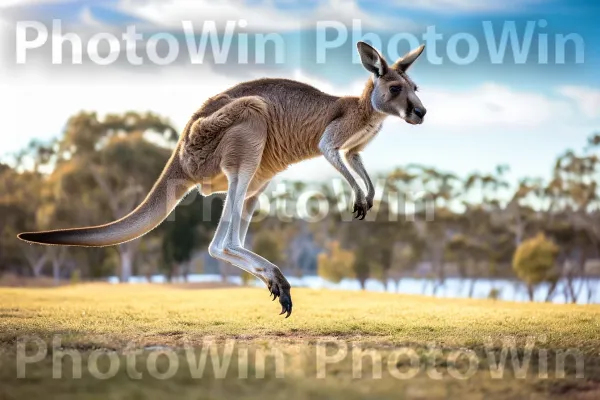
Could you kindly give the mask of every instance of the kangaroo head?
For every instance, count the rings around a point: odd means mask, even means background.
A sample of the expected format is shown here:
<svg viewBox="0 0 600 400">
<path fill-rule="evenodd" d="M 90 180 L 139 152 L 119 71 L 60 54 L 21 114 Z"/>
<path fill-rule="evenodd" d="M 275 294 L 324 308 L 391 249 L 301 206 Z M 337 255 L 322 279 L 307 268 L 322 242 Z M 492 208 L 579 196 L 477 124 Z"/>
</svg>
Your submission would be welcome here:
<svg viewBox="0 0 600 400">
<path fill-rule="evenodd" d="M 398 116 L 411 124 L 421 124 L 426 113 L 426 109 L 416 94 L 417 88 L 416 84 L 406 75 L 406 71 L 421 54 L 425 46 L 423 45 L 407 53 L 393 64 L 389 66 L 384 58 L 376 49 L 364 42 L 358 42 L 357 45 L 363 66 L 374 75 L 374 87 L 371 96 L 371 103 L 375 110 L 389 115 Z"/>
</svg>

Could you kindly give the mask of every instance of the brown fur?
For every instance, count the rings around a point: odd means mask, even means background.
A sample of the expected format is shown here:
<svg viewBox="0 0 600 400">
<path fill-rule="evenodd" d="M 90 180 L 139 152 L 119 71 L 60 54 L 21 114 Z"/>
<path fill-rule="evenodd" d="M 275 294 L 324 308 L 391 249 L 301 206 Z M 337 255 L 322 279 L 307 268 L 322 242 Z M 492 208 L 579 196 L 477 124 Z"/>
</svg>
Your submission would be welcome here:
<svg viewBox="0 0 600 400">
<path fill-rule="evenodd" d="M 225 130 L 244 118 L 243 107 L 249 107 L 248 112 L 254 112 L 268 122 L 266 142 L 260 166 L 255 174 L 262 179 L 269 179 L 292 164 L 321 155 L 318 145 L 324 130 L 334 120 L 342 120 L 342 128 L 336 138 L 336 142 L 341 146 L 351 134 L 366 128 L 375 121 L 382 122 L 384 116 L 374 110 L 369 101 L 373 88 L 373 82 L 369 80 L 361 97 L 337 97 L 328 95 L 309 85 L 284 79 L 261 79 L 238 85 L 223 93 L 229 101 L 219 100 L 221 108 L 215 109 L 214 102 L 208 102 L 196 114 L 201 115 L 208 115 L 193 122 L 187 135 L 183 137 L 180 155 L 181 161 L 191 178 L 198 179 L 198 183 L 206 183 L 208 177 L 214 178 L 213 186 L 222 190 L 226 190 L 226 185 L 219 185 L 219 181 L 223 181 L 215 151 L 222 138 Z M 207 112 L 210 107 L 212 113 Z"/>
<path fill-rule="evenodd" d="M 189 177 L 198 181 L 219 172 L 220 159 L 215 156 L 224 133 L 228 128 L 241 121 L 250 119 L 253 114 L 263 118 L 267 118 L 267 105 L 263 99 L 254 95 L 238 99 L 234 99 L 226 95 L 222 95 L 207 104 L 196 114 L 207 115 L 206 109 L 214 108 L 217 103 L 221 108 L 216 109 L 210 114 L 204 117 L 200 117 L 192 122 L 190 127 L 182 138 L 182 143 L 179 155 L 182 165 Z"/>
<path fill-rule="evenodd" d="M 376 136 L 386 116 L 399 116 L 412 125 L 422 123 L 426 111 L 415 93 L 417 87 L 406 75 L 406 71 L 423 50 L 422 46 L 409 53 L 390 67 L 377 50 L 360 41 L 358 47 L 363 66 L 375 75 L 367 83 L 361 96 L 340 97 L 329 95 L 307 84 L 285 79 L 262 79 L 243 83 L 207 100 L 188 122 L 173 155 L 151 192 L 139 207 L 121 220 L 101 226 L 20 234 L 18 238 L 35 243 L 80 246 L 108 246 L 135 239 L 157 226 L 169 213 L 190 188 L 200 183 L 204 195 L 227 190 L 223 213 L 208 251 L 212 256 L 242 268 L 265 282 L 274 298 L 279 297 L 283 313 L 292 314 L 292 304 L 289 284 L 277 266 L 243 247 L 249 220 L 258 202 L 258 197 L 272 178 L 292 164 L 321 155 L 342 174 L 354 191 L 356 217 L 363 219 L 373 204 L 374 187 L 362 163 L 359 152 Z M 366 184 L 366 195 L 348 168 L 353 169 Z"/>
</svg>

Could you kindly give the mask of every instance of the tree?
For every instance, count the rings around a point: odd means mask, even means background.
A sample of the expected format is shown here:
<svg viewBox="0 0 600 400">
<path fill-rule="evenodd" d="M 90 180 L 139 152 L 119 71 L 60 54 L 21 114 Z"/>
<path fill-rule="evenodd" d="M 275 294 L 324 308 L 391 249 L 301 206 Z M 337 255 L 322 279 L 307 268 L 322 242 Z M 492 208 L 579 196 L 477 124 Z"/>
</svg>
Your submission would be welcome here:
<svg viewBox="0 0 600 400">
<path fill-rule="evenodd" d="M 393 266 L 394 258 L 394 250 L 398 241 L 403 233 L 405 233 L 404 228 L 411 232 L 410 227 L 405 227 L 404 221 L 399 221 L 391 220 L 390 216 L 393 211 L 391 211 L 388 202 L 384 200 L 378 203 L 376 209 L 372 210 L 373 214 L 374 220 L 367 222 L 362 228 L 360 233 L 347 231 L 347 241 L 353 244 L 356 254 L 354 266 L 356 276 L 359 280 L 363 288 L 367 279 L 372 275 L 378 278 L 383 284 L 386 290 L 389 290 L 390 272 Z"/>
<path fill-rule="evenodd" d="M 421 187 L 420 190 L 427 193 L 425 201 L 425 209 L 421 211 L 426 217 L 431 207 L 435 207 L 435 213 L 434 220 L 421 225 L 425 232 L 427 253 L 432 266 L 433 271 L 437 277 L 433 287 L 433 294 L 435 295 L 439 287 L 444 286 L 446 277 L 445 264 L 446 243 L 451 230 L 457 221 L 457 214 L 452 210 L 452 206 L 458 195 L 457 186 L 458 180 L 457 176 L 449 172 L 439 171 L 434 168 L 417 165 L 412 165 L 410 170 L 415 171 L 419 178 Z"/>
<path fill-rule="evenodd" d="M 565 298 L 572 303 L 576 303 L 580 295 L 584 285 L 584 279 L 580 279 L 586 276 L 585 266 L 585 262 L 594 252 L 594 243 L 590 241 L 589 236 L 585 230 L 571 224 L 565 215 L 558 215 L 553 221 L 548 223 L 544 230 L 547 235 L 559 246 L 560 250 L 557 259 L 557 263 L 561 268 Z"/>
<path fill-rule="evenodd" d="M 515 252 L 513 260 L 513 267 L 518 277 L 526 283 L 530 300 L 534 301 L 534 287 L 542 283 L 550 283 L 552 292 L 558 279 L 558 274 L 556 268 L 556 260 L 559 250 L 557 246 L 542 233 L 536 236 L 522 242 Z M 551 294 L 549 289 L 548 299 Z"/>
<path fill-rule="evenodd" d="M 284 252 L 283 251 L 283 244 L 281 240 L 278 240 L 276 232 L 264 230 L 254 235 L 254 240 L 252 246 L 252 250 L 256 253 L 276 265 L 282 264 Z"/>
<path fill-rule="evenodd" d="M 55 283 L 56 284 L 60 283 L 62 267 L 66 260 L 67 256 L 67 248 L 59 246 L 53 246 L 48 249 L 49 253 L 50 260 L 52 267 L 52 272 Z"/>
<path fill-rule="evenodd" d="M 23 264 L 27 265 L 33 276 L 40 276 L 49 259 L 48 247 L 34 246 L 15 240 L 16 235 L 20 232 L 35 230 L 40 208 L 43 202 L 39 197 L 32 196 L 32 193 L 39 193 L 43 186 L 43 176 L 39 171 L 39 165 L 43 163 L 47 156 L 46 150 L 40 150 L 42 145 L 36 142 L 32 142 L 27 149 L 31 153 L 29 157 L 25 157 L 25 152 L 17 156 L 17 162 L 14 168 L 4 164 L 0 164 L 0 261 L 3 265 L 20 266 L 15 272 L 24 273 Z M 33 168 L 25 169 L 26 160 L 33 163 Z"/>
<path fill-rule="evenodd" d="M 355 258 L 353 252 L 346 250 L 341 247 L 340 242 L 335 240 L 330 242 L 327 247 L 327 251 L 323 252 L 318 255 L 318 275 L 323 278 L 334 283 L 339 283 L 342 279 L 352 277 L 354 276 L 353 269 Z"/>
<path fill-rule="evenodd" d="M 415 215 L 410 215 L 405 203 L 406 200 L 416 202 L 421 200 L 410 195 L 416 192 L 412 185 L 417 182 L 419 176 L 415 173 L 410 173 L 408 169 L 402 168 L 396 168 L 385 179 L 385 189 L 388 194 L 386 203 L 380 205 L 381 218 L 376 219 L 379 224 L 380 220 L 386 227 L 383 232 L 379 232 L 382 236 L 383 241 L 391 249 L 391 257 L 386 271 L 386 258 L 387 254 L 383 253 L 381 259 L 384 277 L 386 281 L 388 276 L 395 280 L 399 291 L 401 281 L 410 271 L 414 271 L 423 256 L 426 244 L 423 237 L 417 228 L 418 223 L 414 219 Z M 394 211 L 394 203 L 398 205 Z"/>
<path fill-rule="evenodd" d="M 588 276 L 586 276 L 585 266 L 588 260 L 600 257 L 600 215 L 598 211 L 600 204 L 600 197 L 597 183 L 600 178 L 600 158 L 598 153 L 600 140 L 600 135 L 594 134 L 588 140 L 588 144 L 583 153 L 577 154 L 572 151 L 568 151 L 558 158 L 554 170 L 553 185 L 549 185 L 548 191 L 552 190 L 554 196 L 549 221 L 554 224 L 566 224 L 571 232 L 564 232 L 564 228 L 554 229 L 555 233 L 562 232 L 556 236 L 566 239 L 567 244 L 561 253 L 561 258 L 564 262 L 563 275 L 566 282 L 567 292 L 572 302 L 576 302 L 584 282 L 588 283 L 588 299 L 591 294 Z M 580 286 L 576 290 L 574 286 L 574 276 L 580 276 Z"/>
<path fill-rule="evenodd" d="M 147 282 L 152 282 L 152 277 L 159 272 L 163 263 L 162 250 L 163 238 L 158 235 L 152 235 L 141 241 L 136 259 L 137 273 L 138 276 L 142 276 L 146 278 Z"/>
<path fill-rule="evenodd" d="M 353 274 L 359 282 L 362 290 L 365 289 L 367 280 L 374 272 L 378 272 L 381 275 L 386 277 L 381 279 L 387 281 L 387 268 L 382 268 L 376 257 L 373 257 L 373 251 L 372 246 L 368 243 L 364 242 L 359 244 L 355 250 L 355 255 L 353 265 L 352 263 Z"/>
<path fill-rule="evenodd" d="M 242 270 L 240 277 L 241 278 L 241 282 L 243 286 L 248 286 L 254 279 L 255 281 L 255 276 L 248 272 L 244 270 Z"/>
<path fill-rule="evenodd" d="M 169 282 L 177 271 L 181 273 L 186 281 L 191 258 L 194 250 L 200 247 L 207 247 L 212 237 L 212 233 L 216 227 L 223 204 L 220 200 L 215 208 L 212 199 L 196 196 L 192 202 L 176 208 L 158 230 L 163 233 L 162 242 L 162 254 L 163 262 L 162 267 Z M 205 208 L 204 204 L 211 205 Z"/>
<path fill-rule="evenodd" d="M 493 281 L 497 276 L 496 266 L 501 260 L 498 250 L 493 250 L 490 244 L 495 244 L 494 241 L 483 240 L 475 235 L 473 231 L 469 235 L 461 234 L 457 234 L 452 237 L 447 244 L 446 250 L 448 259 L 456 263 L 459 276 L 464 279 L 468 278 L 470 282 L 468 290 L 468 296 L 473 297 L 476 283 L 479 278 L 488 277 Z M 493 228 L 490 232 L 494 233 Z M 499 245 L 500 250 L 503 247 Z"/>
<path fill-rule="evenodd" d="M 53 191 L 64 204 L 78 204 L 78 210 L 68 210 L 79 214 L 76 219 L 89 225 L 101 224 L 121 218 L 133 210 L 135 206 L 141 202 L 160 174 L 171 153 L 171 148 L 177 137 L 176 131 L 167 120 L 151 113 L 140 114 L 132 112 L 119 115 L 108 115 L 102 120 L 95 113 L 82 113 L 69 119 L 63 136 L 59 142 L 54 171 L 48 180 L 54 184 Z M 118 246 L 120 273 L 120 281 L 127 281 L 133 272 L 134 264 L 140 241 L 138 239 Z"/>
</svg>

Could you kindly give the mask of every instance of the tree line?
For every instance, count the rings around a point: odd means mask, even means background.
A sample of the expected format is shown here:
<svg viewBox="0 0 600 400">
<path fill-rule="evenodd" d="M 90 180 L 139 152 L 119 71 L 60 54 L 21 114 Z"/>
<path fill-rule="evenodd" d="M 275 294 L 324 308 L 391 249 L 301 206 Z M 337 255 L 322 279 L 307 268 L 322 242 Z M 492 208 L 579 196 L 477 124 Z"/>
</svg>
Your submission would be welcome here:
<svg viewBox="0 0 600 400">
<path fill-rule="evenodd" d="M 600 214 L 598 210 L 598 191 L 600 134 L 592 134 L 587 144 L 557 156 L 550 179 L 523 177 L 515 187 L 507 181 L 508 166 L 502 165 L 489 173 L 476 172 L 464 177 L 432 167 L 413 164 L 402 166 L 376 177 L 380 190 L 373 208 L 365 221 L 351 221 L 350 206 L 341 209 L 331 206 L 324 217 L 312 222 L 293 214 L 289 220 L 279 217 L 273 212 L 251 224 L 247 244 L 294 275 L 315 273 L 335 283 L 347 277 L 357 279 L 363 287 L 368 278 L 376 278 L 387 284 L 423 272 L 434 284 L 434 291 L 443 285 L 448 276 L 471 277 L 471 284 L 482 278 L 514 278 L 524 281 L 532 296 L 534 286 L 544 283 L 548 288 L 547 300 L 553 297 L 557 282 L 563 280 L 567 298 L 575 302 L 582 294 L 584 281 L 593 275 L 590 261 L 600 259 Z M 92 112 L 82 112 L 70 118 L 60 136 L 49 142 L 35 141 L 0 166 L 0 271 L 32 276 L 50 275 L 57 280 L 76 274 L 89 280 L 115 275 L 125 282 L 133 275 L 164 274 L 167 278 L 202 271 L 197 265 L 192 265 L 194 254 L 207 248 L 221 211 L 221 196 L 202 197 L 197 194 L 183 203 L 165 223 L 140 239 L 111 248 L 71 248 L 28 245 L 15 239 L 18 232 L 101 224 L 123 217 L 143 200 L 162 170 L 178 138 L 178 133 L 167 119 L 156 114 L 131 112 L 101 117 Z M 331 205 L 339 201 L 339 195 L 328 183 L 288 182 L 286 193 L 271 194 L 271 201 L 285 195 L 288 204 L 293 204 L 309 189 L 315 189 Z"/>
</svg>

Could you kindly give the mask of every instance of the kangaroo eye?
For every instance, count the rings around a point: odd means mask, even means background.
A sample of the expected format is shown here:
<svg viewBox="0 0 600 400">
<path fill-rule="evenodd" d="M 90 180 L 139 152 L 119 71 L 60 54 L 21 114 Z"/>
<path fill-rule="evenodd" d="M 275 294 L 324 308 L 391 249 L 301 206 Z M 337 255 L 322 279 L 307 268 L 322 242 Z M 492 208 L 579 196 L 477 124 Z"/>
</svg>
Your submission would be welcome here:
<svg viewBox="0 0 600 400">
<path fill-rule="evenodd" d="M 390 86 L 389 91 L 390 89 L 390 93 L 394 94 L 398 94 L 402 91 L 402 87 L 400 86 Z"/>
</svg>

